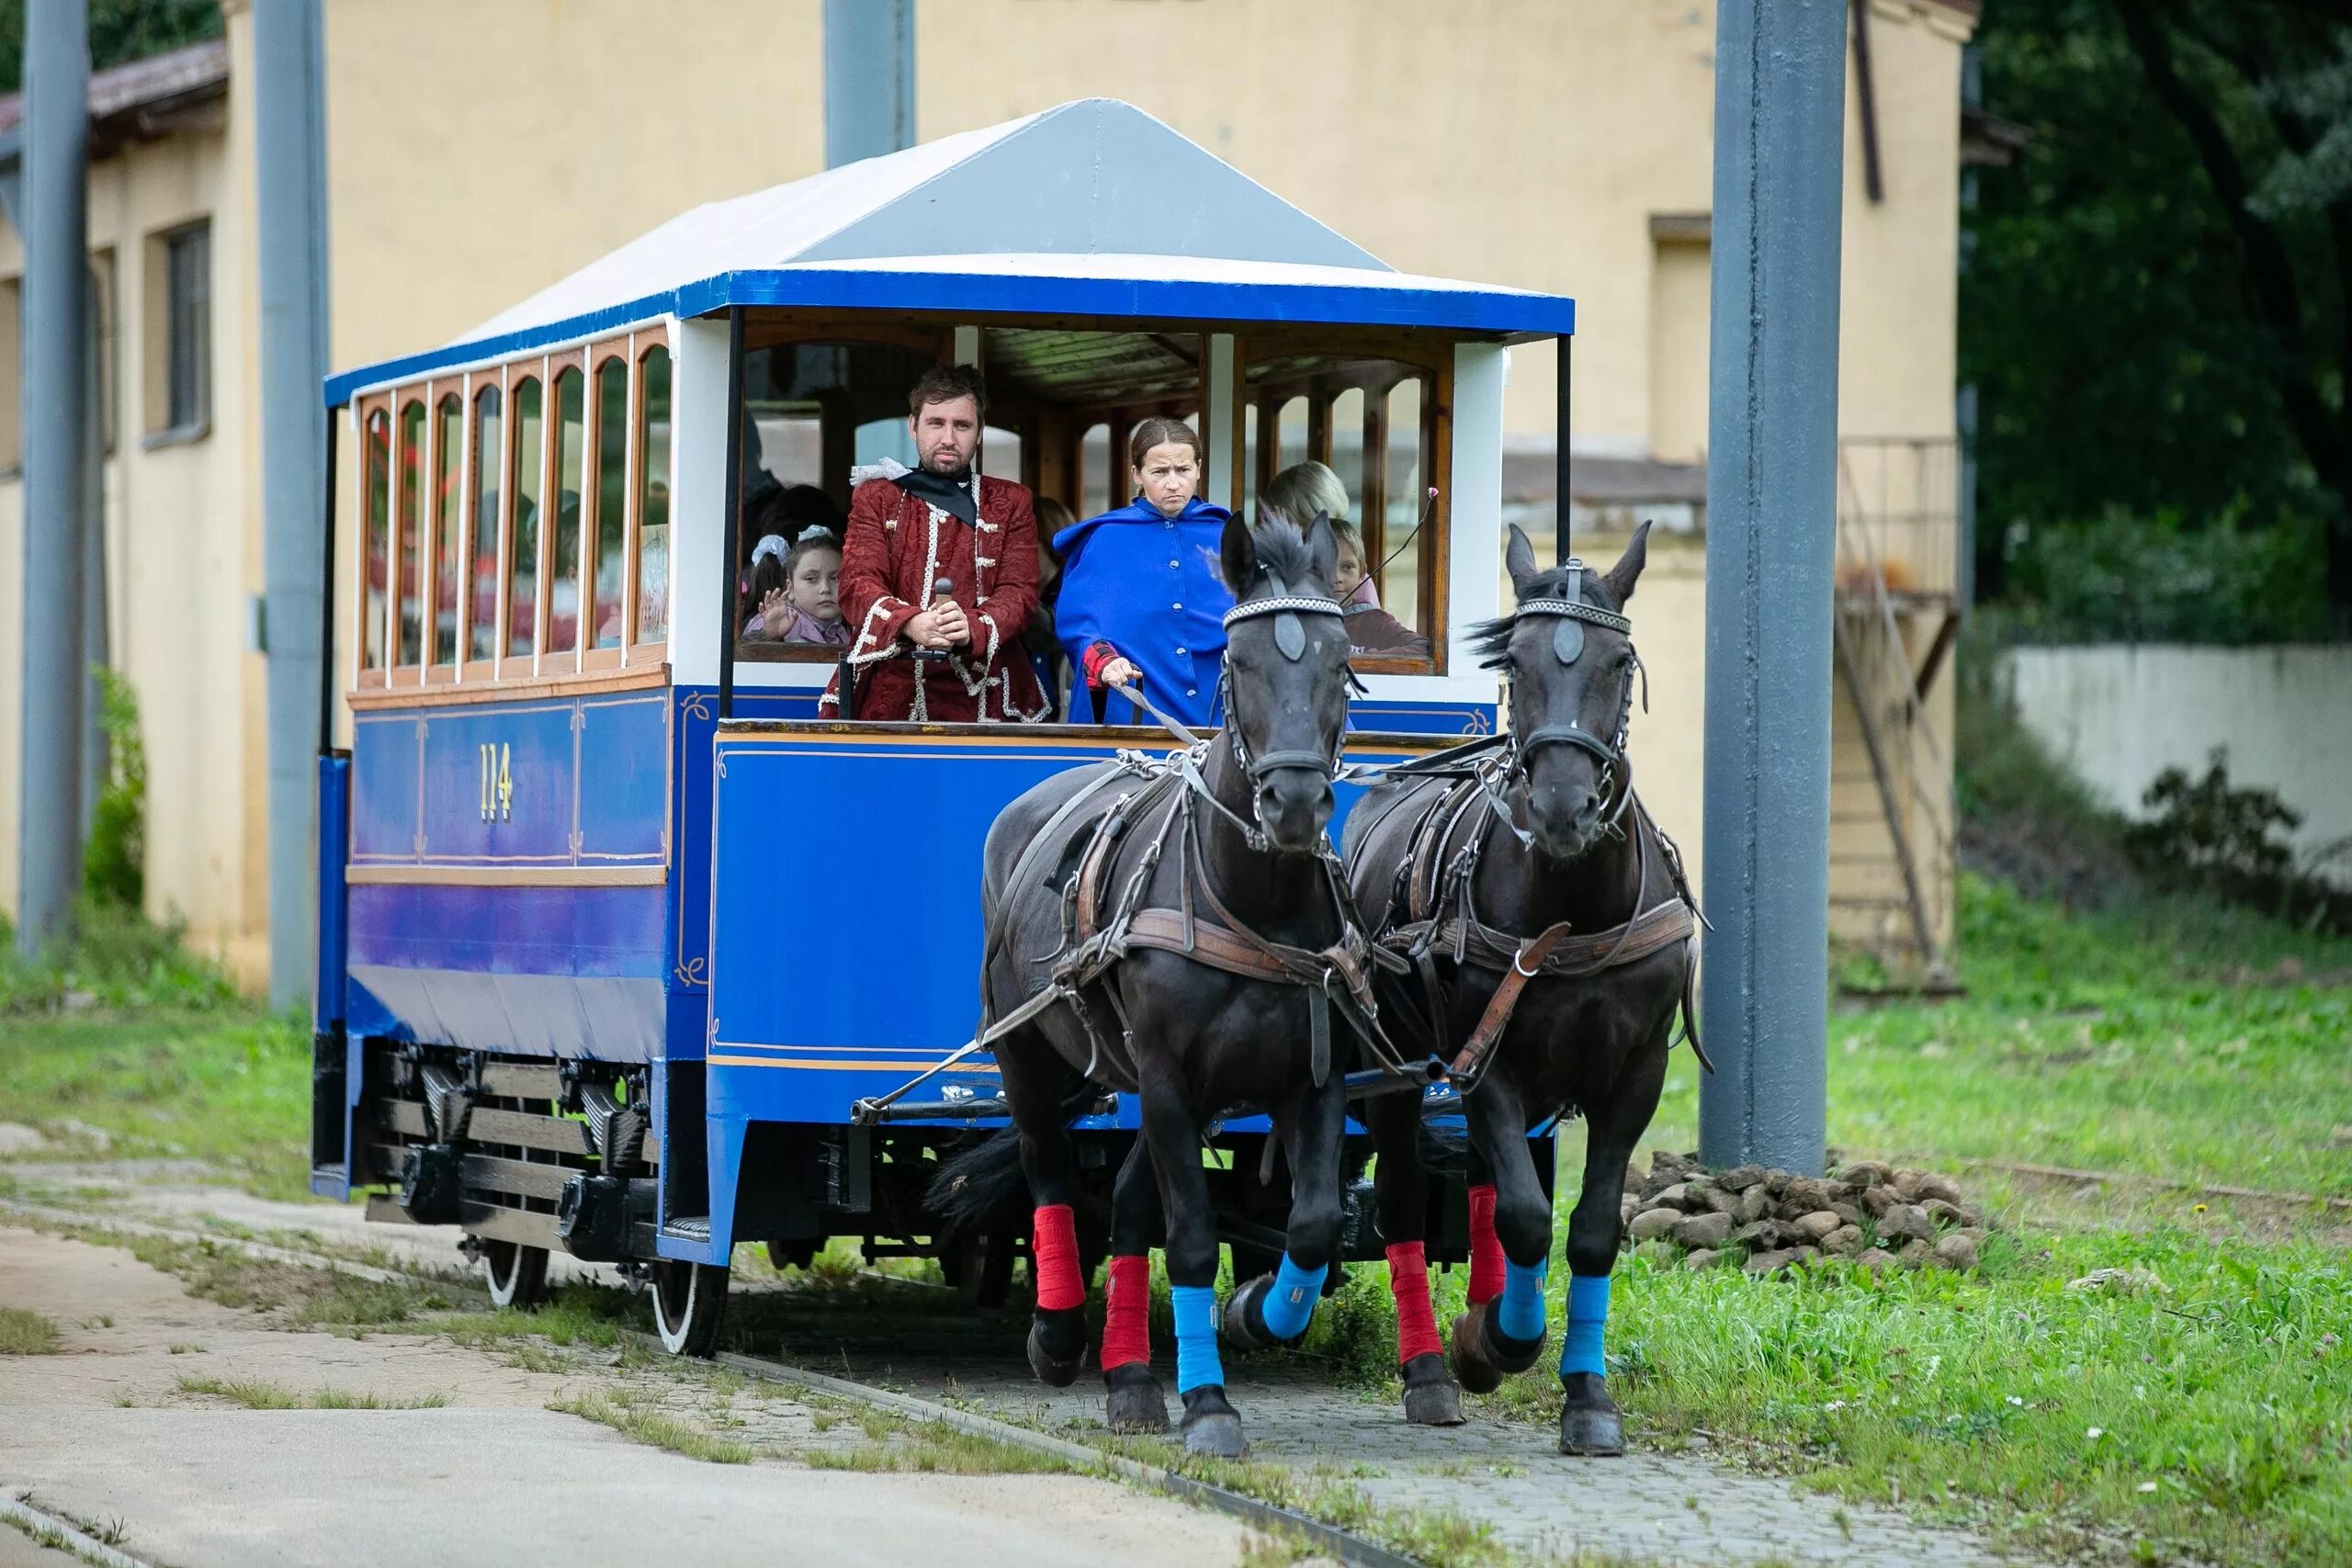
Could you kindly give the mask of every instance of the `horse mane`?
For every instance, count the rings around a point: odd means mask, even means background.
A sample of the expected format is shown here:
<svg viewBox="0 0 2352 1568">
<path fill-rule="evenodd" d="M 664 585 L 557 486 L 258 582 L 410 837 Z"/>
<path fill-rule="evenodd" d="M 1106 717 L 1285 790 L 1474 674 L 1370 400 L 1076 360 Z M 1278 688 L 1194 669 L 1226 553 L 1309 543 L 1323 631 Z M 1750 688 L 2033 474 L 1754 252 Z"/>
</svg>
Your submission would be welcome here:
<svg viewBox="0 0 2352 1568">
<path fill-rule="evenodd" d="M 1292 594 L 1304 593 L 1311 585 L 1329 595 L 1332 586 L 1315 571 L 1312 549 L 1303 530 L 1277 514 L 1250 529 L 1260 573 L 1278 577 Z"/>
<path fill-rule="evenodd" d="M 1471 630 L 1470 647 L 1480 658 L 1481 668 L 1500 669 L 1507 665 L 1509 644 L 1519 616 L 1514 612 L 1479 624 Z M 1570 568 L 1561 567 L 1543 571 L 1529 579 L 1517 593 L 1518 600 L 1564 598 L 1569 588 Z M 1623 607 L 1606 581 L 1606 574 L 1587 565 L 1580 572 L 1582 590 L 1578 601 L 1621 614 Z"/>
</svg>

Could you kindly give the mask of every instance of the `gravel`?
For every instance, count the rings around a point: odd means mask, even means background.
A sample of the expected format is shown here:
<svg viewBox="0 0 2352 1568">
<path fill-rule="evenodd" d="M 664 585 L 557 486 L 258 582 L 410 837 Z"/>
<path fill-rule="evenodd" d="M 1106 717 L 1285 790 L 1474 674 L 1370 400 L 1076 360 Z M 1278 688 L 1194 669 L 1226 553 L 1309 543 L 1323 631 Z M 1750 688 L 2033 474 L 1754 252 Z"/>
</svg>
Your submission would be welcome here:
<svg viewBox="0 0 2352 1568">
<path fill-rule="evenodd" d="M 1786 1273 L 1825 1257 L 1847 1258 L 1867 1269 L 1937 1267 L 1964 1272 L 1979 1269 L 1988 1228 L 1983 1210 L 1968 1201 L 1957 1181 L 1943 1173 L 1861 1159 L 1845 1164 L 1819 1179 L 1747 1164 L 1712 1175 L 1691 1156 L 1655 1150 L 1647 1172 L 1628 1166 L 1623 1208 L 1625 1246 L 1647 1245 L 1679 1251 L 1685 1268 L 1736 1266 L 1758 1276 Z"/>
</svg>

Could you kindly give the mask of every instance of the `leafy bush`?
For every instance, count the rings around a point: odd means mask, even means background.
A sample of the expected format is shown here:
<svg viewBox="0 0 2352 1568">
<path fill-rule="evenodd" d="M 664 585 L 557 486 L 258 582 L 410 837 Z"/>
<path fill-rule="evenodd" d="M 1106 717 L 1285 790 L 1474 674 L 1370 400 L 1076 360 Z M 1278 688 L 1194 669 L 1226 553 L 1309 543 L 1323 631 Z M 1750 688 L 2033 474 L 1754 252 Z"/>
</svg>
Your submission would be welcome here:
<svg viewBox="0 0 2352 1568">
<path fill-rule="evenodd" d="M 145 807 L 148 777 L 136 695 L 127 680 L 111 669 L 100 667 L 96 672 L 103 685 L 100 724 L 108 750 L 108 778 L 98 797 L 85 850 L 84 886 L 89 899 L 135 910 L 144 906 Z"/>
<path fill-rule="evenodd" d="M 2274 829 L 2290 830 L 2301 823 L 2301 814 L 2284 805 L 2275 791 L 2257 787 L 2233 788 L 2229 780 L 2225 748 L 2210 752 L 2208 772 L 2195 782 L 2178 767 L 2165 769 L 2143 795 L 2143 803 L 2158 815 L 2128 829 L 2125 841 L 2145 867 L 2198 875 L 2217 874 L 2272 877 L 2286 874 L 2292 867 L 2292 849 L 2272 839 Z"/>
<path fill-rule="evenodd" d="M 2331 624 L 2323 575 L 2316 568 L 2325 552 L 2322 524 L 2294 513 L 2257 526 L 2237 508 L 2197 527 L 2176 510 L 2143 515 L 2111 508 L 2093 520 L 2051 525 L 2013 524 L 2003 544 L 2007 577 L 2001 606 L 2013 636 L 2034 642 L 2121 641 L 2239 645 L 2328 640 Z"/>
<path fill-rule="evenodd" d="M 91 1009 L 119 1010 L 152 1009 L 204 1011 L 241 1010 L 247 1006 L 228 976 L 215 964 L 187 950 L 184 928 L 176 923 L 158 926 L 136 908 L 85 897 L 75 908 L 72 934 L 35 960 L 18 954 L 11 924 L 0 917 L 0 1014 Z"/>
</svg>

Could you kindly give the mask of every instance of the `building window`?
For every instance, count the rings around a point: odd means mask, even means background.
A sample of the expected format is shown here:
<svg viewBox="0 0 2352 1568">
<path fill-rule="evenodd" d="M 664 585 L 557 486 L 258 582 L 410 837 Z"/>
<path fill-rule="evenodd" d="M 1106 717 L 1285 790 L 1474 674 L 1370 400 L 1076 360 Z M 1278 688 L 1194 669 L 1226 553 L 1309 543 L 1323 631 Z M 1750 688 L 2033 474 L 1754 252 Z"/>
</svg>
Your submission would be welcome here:
<svg viewBox="0 0 2352 1568">
<path fill-rule="evenodd" d="M 22 416 L 20 403 L 22 371 L 22 346 L 21 331 L 22 288 L 19 278 L 0 279 L 0 476 L 16 477 L 21 467 Z"/>
<path fill-rule="evenodd" d="M 175 431 L 193 430 L 208 423 L 210 411 L 210 284 L 209 224 L 198 224 L 167 235 L 164 240 L 166 294 L 166 428 Z"/>
</svg>

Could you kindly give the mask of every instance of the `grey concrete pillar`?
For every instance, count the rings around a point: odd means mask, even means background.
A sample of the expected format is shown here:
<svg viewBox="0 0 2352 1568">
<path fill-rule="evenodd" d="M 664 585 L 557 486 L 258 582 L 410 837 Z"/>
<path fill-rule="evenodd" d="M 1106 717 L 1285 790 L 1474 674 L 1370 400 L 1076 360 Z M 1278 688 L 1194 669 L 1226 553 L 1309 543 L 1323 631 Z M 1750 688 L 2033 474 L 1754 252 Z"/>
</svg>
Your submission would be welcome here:
<svg viewBox="0 0 2352 1568">
<path fill-rule="evenodd" d="M 1720 1073 L 1701 1082 L 1701 1157 L 1712 1166 L 1753 1162 L 1817 1174 L 1825 1159 L 1827 863 L 1845 0 L 1720 0 L 1717 21 L 1707 553 L 1704 862 L 1706 900 L 1716 929 L 1704 943 L 1703 1025 Z"/>
<path fill-rule="evenodd" d="M 320 401 L 329 353 L 322 19 L 318 0 L 258 0 L 254 14 L 258 203 L 267 733 L 270 991 L 274 1004 L 291 1006 L 311 994 L 316 934 L 314 757 L 322 697 L 325 537 L 321 513 L 327 434 Z"/>
<path fill-rule="evenodd" d="M 85 0 L 30 0 L 26 17 L 23 209 L 26 264 L 23 284 L 24 554 L 18 931 L 19 949 L 31 954 L 65 931 L 81 876 L 85 669 L 83 587 L 86 486 L 88 260 L 86 197 L 88 52 Z"/>
<path fill-rule="evenodd" d="M 915 0 L 825 0 L 823 27 L 826 158 L 830 167 L 910 147 L 915 140 Z"/>
</svg>

